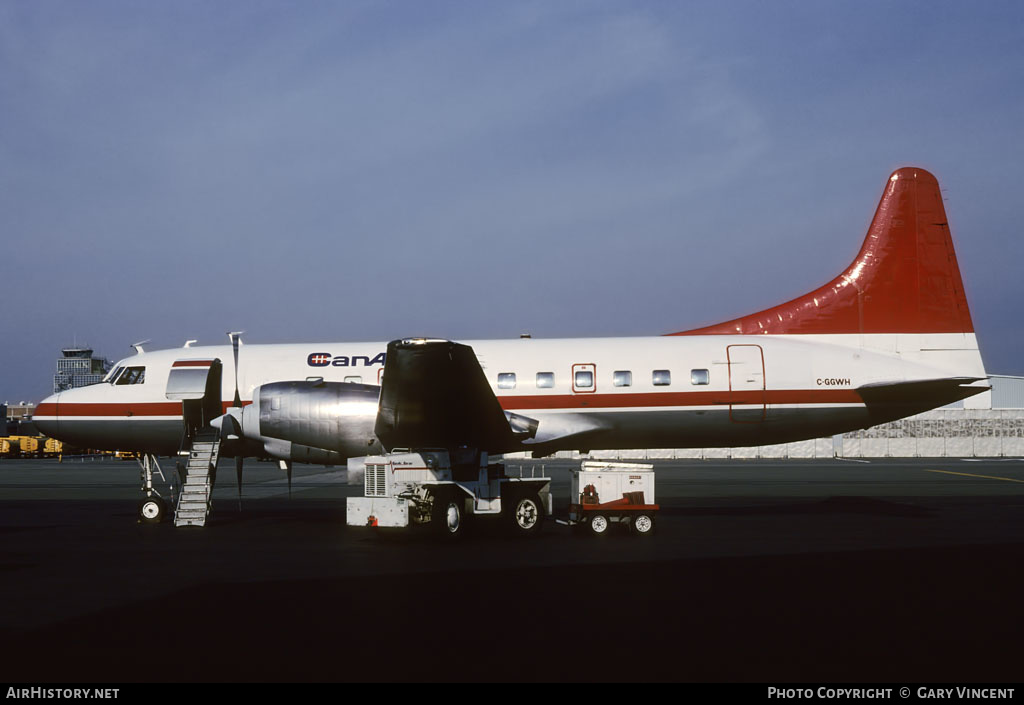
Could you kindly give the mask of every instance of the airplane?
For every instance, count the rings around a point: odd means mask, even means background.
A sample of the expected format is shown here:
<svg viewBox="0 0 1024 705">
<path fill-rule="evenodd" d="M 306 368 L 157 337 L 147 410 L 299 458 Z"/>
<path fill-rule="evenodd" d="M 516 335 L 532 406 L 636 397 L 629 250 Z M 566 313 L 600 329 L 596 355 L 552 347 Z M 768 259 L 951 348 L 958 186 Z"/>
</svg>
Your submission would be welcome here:
<svg viewBox="0 0 1024 705">
<path fill-rule="evenodd" d="M 239 333 L 228 334 L 231 344 L 148 351 L 138 343 L 135 354 L 118 362 L 102 383 L 54 394 L 40 403 L 33 419 L 43 434 L 83 447 L 140 451 L 151 456 L 184 454 L 200 432 L 213 430 L 222 442 L 221 456 L 236 457 L 240 492 L 242 457 L 276 458 L 290 472 L 293 461 L 328 465 L 401 447 L 469 448 L 495 455 L 529 450 L 536 458 L 562 450 L 757 446 L 816 438 L 862 429 L 943 406 L 989 389 L 937 180 L 923 168 L 905 167 L 890 174 L 860 252 L 845 271 L 812 292 L 765 310 L 711 326 L 653 337 L 452 341 L 423 338 L 399 339 L 391 342 L 242 345 Z M 148 488 L 149 508 L 139 510 L 146 521 L 162 518 L 160 501 Z"/>
</svg>

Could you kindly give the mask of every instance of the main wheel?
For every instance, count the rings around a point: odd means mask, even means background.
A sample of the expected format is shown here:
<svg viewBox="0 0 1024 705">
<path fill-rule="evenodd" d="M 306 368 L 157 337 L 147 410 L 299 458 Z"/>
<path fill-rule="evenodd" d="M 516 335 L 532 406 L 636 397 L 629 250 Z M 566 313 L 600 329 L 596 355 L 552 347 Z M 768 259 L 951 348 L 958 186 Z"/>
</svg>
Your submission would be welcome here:
<svg viewBox="0 0 1024 705">
<path fill-rule="evenodd" d="M 610 524 L 608 517 L 602 514 L 596 513 L 590 517 L 589 526 L 592 534 L 599 536 L 607 535 Z"/>
<path fill-rule="evenodd" d="M 156 524 L 162 522 L 166 515 L 166 504 L 160 497 L 154 496 L 148 496 L 139 503 L 139 523 Z"/>
<path fill-rule="evenodd" d="M 443 537 L 451 539 L 461 535 L 464 524 L 463 509 L 461 498 L 450 494 L 435 496 L 431 521 L 437 534 Z"/>
<path fill-rule="evenodd" d="M 639 513 L 633 517 L 631 524 L 634 534 L 638 536 L 648 536 L 654 531 L 654 518 L 651 514 Z"/>
<path fill-rule="evenodd" d="M 514 497 L 510 506 L 510 524 L 519 534 L 531 535 L 539 532 L 543 523 L 544 515 L 544 510 L 539 497 L 535 494 Z"/>
</svg>

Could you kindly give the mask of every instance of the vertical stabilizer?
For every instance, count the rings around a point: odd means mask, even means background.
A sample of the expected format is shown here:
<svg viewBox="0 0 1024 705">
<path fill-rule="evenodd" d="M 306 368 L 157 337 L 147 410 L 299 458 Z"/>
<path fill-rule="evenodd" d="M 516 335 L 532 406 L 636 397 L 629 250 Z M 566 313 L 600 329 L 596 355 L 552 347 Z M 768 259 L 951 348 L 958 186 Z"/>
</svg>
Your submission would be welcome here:
<svg viewBox="0 0 1024 705">
<path fill-rule="evenodd" d="M 890 176 L 861 250 L 852 264 L 831 282 L 810 293 L 769 309 L 726 322 L 672 335 L 757 334 L 904 334 L 973 333 L 973 326 L 937 180 L 926 170 L 905 166 Z"/>
</svg>

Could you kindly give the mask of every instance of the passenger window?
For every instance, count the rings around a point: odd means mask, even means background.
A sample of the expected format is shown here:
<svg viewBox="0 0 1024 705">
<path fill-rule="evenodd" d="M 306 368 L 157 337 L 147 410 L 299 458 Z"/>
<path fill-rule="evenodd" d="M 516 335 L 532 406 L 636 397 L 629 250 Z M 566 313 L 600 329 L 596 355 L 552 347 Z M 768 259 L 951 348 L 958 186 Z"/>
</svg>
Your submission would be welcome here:
<svg viewBox="0 0 1024 705">
<path fill-rule="evenodd" d="M 499 373 L 498 378 L 497 385 L 499 389 L 514 389 L 516 386 L 516 377 L 515 373 Z"/>
<path fill-rule="evenodd" d="M 344 383 L 349 383 L 362 384 L 362 376 L 344 376 Z"/>
<path fill-rule="evenodd" d="M 628 387 L 632 386 L 632 375 L 631 371 L 615 371 L 613 374 L 613 385 L 617 387 Z"/>
<path fill-rule="evenodd" d="M 669 370 L 654 370 L 652 374 L 652 381 L 654 386 L 667 386 L 671 384 L 671 374 Z"/>
<path fill-rule="evenodd" d="M 551 372 L 540 372 L 536 374 L 536 388 L 554 388 L 554 374 Z"/>
<path fill-rule="evenodd" d="M 705 385 L 709 384 L 709 370 L 705 369 L 691 369 L 691 384 L 696 385 Z"/>
<path fill-rule="evenodd" d="M 586 371 L 575 371 L 574 382 L 575 389 L 589 389 L 593 387 L 593 372 L 588 370 Z"/>
</svg>

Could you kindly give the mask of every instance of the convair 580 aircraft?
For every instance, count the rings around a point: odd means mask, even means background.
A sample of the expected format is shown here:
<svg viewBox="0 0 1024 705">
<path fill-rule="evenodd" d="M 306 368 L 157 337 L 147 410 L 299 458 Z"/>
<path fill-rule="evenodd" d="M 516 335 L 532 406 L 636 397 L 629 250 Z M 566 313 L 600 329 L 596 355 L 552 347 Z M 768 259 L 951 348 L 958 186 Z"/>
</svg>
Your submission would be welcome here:
<svg viewBox="0 0 1024 705">
<path fill-rule="evenodd" d="M 54 395 L 39 404 L 34 420 L 44 433 L 74 445 L 173 455 L 206 429 L 217 428 L 224 456 L 270 456 L 283 461 L 331 464 L 397 447 L 470 447 L 491 453 L 532 451 L 539 456 L 561 450 L 751 446 L 815 438 L 863 428 L 935 408 L 984 391 L 986 379 L 936 178 L 920 168 L 901 168 L 890 176 L 859 255 L 842 274 L 813 292 L 764 311 L 713 326 L 656 337 L 451 342 L 412 338 L 385 343 L 331 343 L 242 346 L 234 333 L 230 345 L 143 351 L 119 362 L 103 383 Z"/>
</svg>

